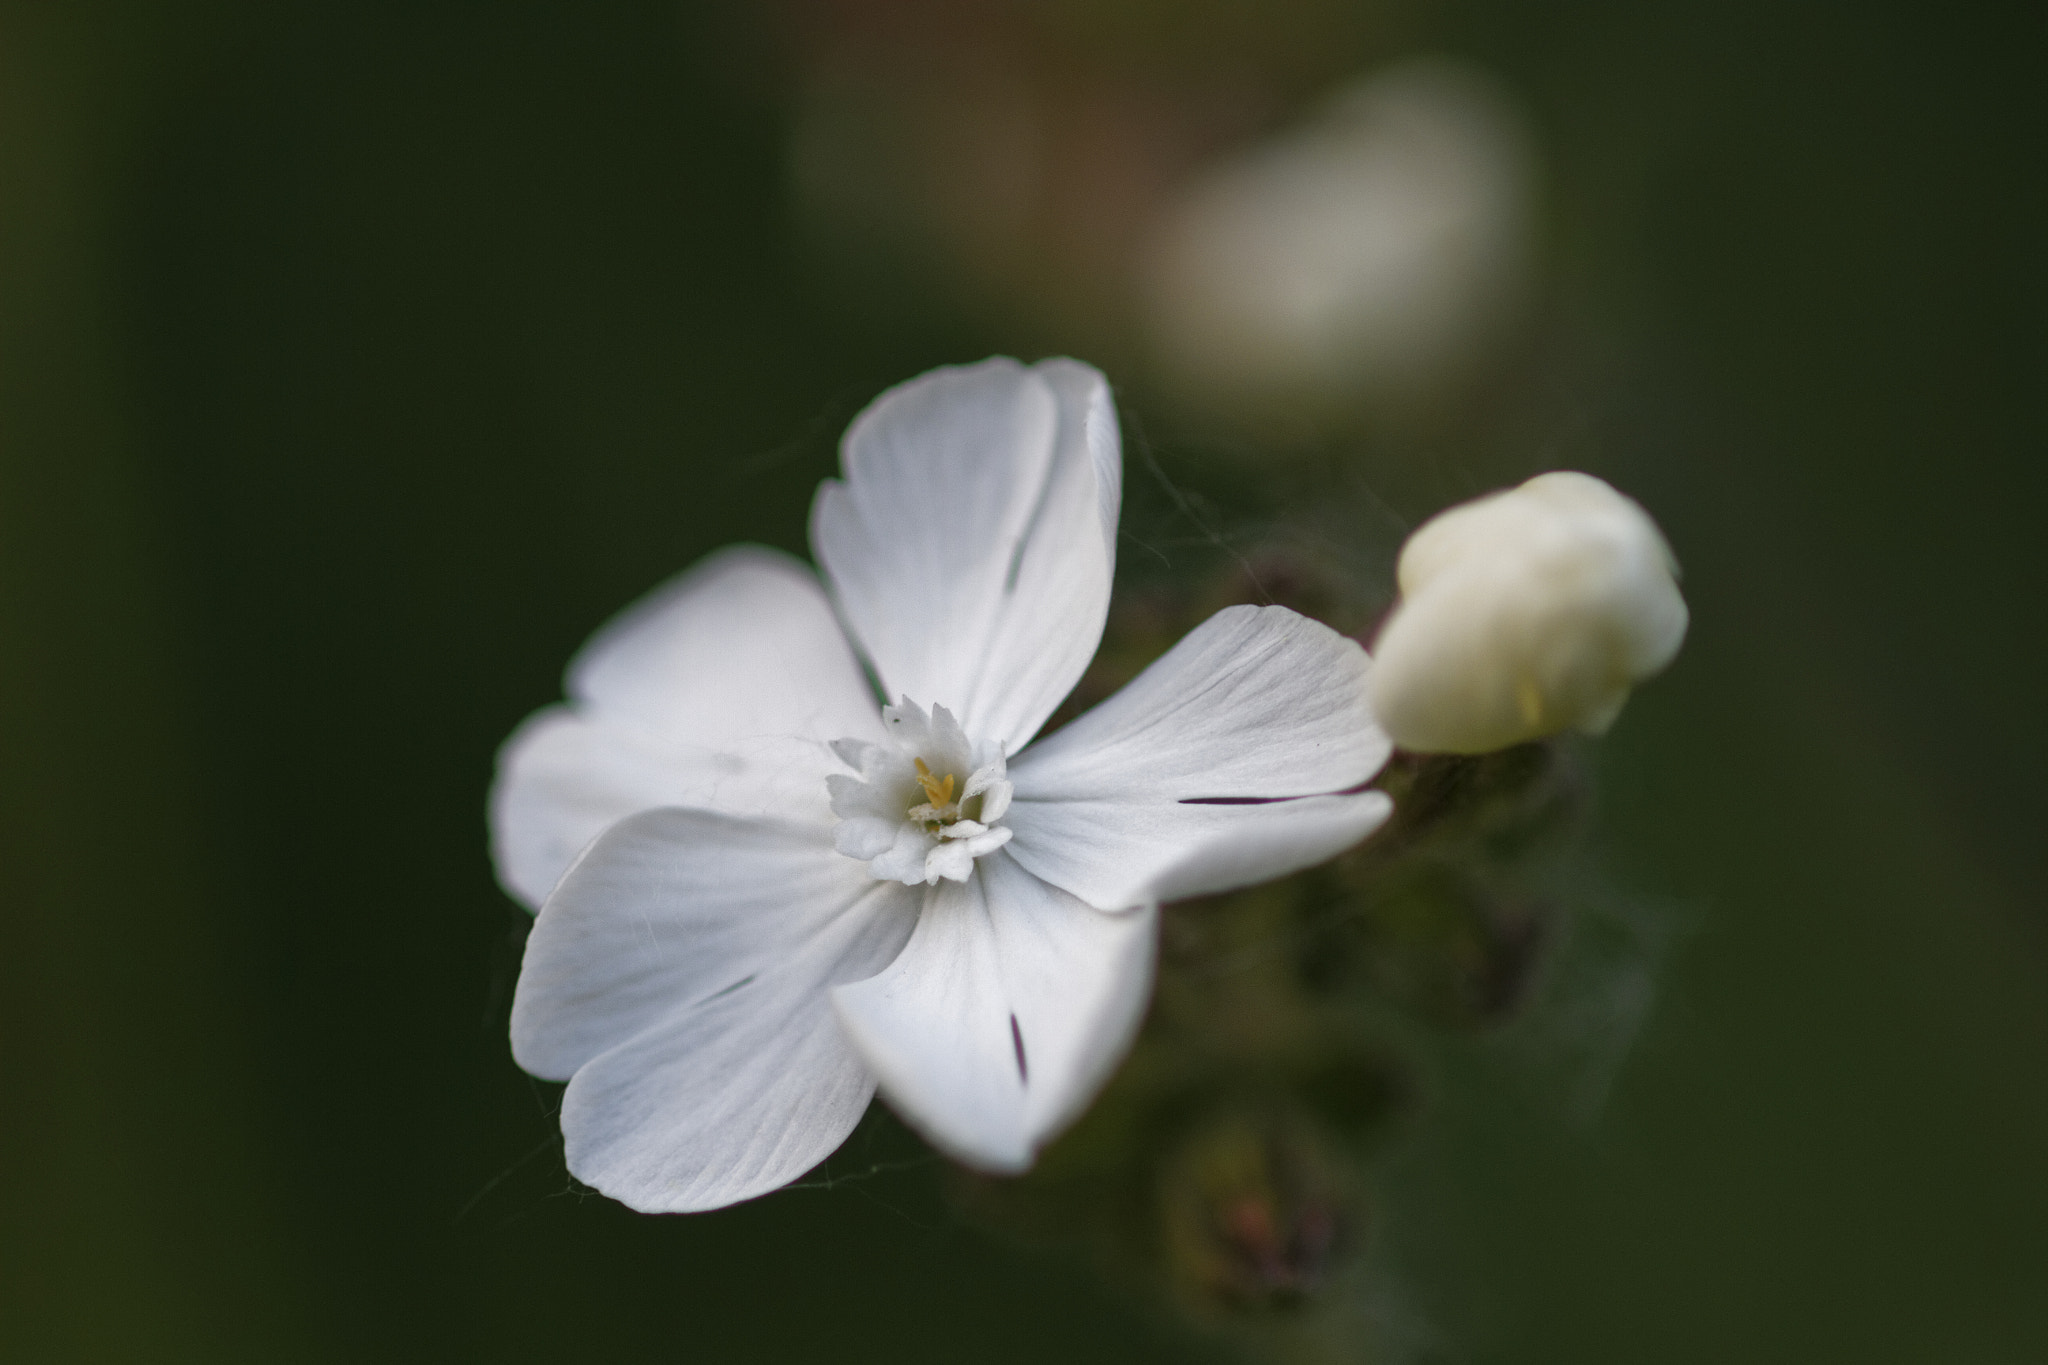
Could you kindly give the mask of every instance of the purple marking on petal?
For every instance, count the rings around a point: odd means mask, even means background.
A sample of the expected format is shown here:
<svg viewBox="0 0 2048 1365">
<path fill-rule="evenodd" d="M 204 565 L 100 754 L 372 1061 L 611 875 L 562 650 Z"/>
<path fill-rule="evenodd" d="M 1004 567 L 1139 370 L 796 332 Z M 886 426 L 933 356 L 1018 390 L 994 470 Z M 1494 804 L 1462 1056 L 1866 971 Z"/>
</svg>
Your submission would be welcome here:
<svg viewBox="0 0 2048 1365">
<path fill-rule="evenodd" d="M 1364 782 L 1333 792 L 1280 797 L 1229 797 L 1225 796 L 1192 798 L 1181 798 L 1177 804 L 1220 805 L 1249 805 L 1268 804 L 1309 799 L 1313 796 L 1327 795 L 1344 796 L 1361 794 L 1372 789 L 1372 778 Z"/>
</svg>

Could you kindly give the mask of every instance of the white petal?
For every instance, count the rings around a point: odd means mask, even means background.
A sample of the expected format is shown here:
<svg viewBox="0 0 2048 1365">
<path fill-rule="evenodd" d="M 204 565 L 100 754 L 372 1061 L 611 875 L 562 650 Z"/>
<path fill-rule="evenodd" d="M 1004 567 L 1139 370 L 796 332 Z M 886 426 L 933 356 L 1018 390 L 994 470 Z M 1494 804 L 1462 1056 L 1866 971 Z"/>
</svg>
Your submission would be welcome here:
<svg viewBox="0 0 2048 1365">
<path fill-rule="evenodd" d="M 1371 780 L 1386 760 L 1390 745 L 1373 721 L 1364 696 L 1369 660 L 1358 644 L 1284 608 L 1231 607 L 1210 618 L 1115 696 L 1018 757 L 1009 770 L 1016 793 L 1006 821 L 1016 833 L 1009 851 L 1027 870 L 1104 909 L 1230 889 L 1294 871 L 1338 853 L 1382 823 L 1391 806 L 1380 793 L 1337 795 Z"/>
<path fill-rule="evenodd" d="M 845 819 L 864 817 L 884 818 L 881 813 L 886 807 L 874 787 L 852 775 L 837 773 L 828 773 L 825 778 L 829 809 L 835 815 Z"/>
<path fill-rule="evenodd" d="M 509 892 L 536 908 L 579 850 L 611 823 L 638 810 L 683 804 L 735 814 L 828 820 L 823 775 L 834 766 L 823 744 L 846 737 L 881 737 L 878 710 L 814 573 L 787 556 L 757 547 L 737 547 L 714 554 L 629 609 L 595 636 L 570 666 L 569 691 L 577 705 L 538 712 L 503 747 L 490 804 L 494 861 Z"/>
<path fill-rule="evenodd" d="M 714 553 L 630 607 L 593 637 L 569 667 L 569 696 L 601 714 L 625 718 L 691 742 L 720 747 L 743 745 L 761 736 L 800 735 L 829 743 L 846 737 L 880 739 L 878 707 L 814 572 L 790 556 L 759 546 L 734 546 Z"/>
<path fill-rule="evenodd" d="M 1392 812 L 1392 803 L 1382 792 L 1371 792 L 1235 805 L 1193 804 L 1121 805 L 1115 801 L 1051 803 L 1032 813 L 1029 827 L 1016 815 L 1011 850 L 1032 871 L 1106 911 L 1151 900 L 1176 900 L 1256 884 L 1319 864 L 1355 845 L 1380 826 Z"/>
<path fill-rule="evenodd" d="M 513 1051 L 522 1066 L 541 1077 L 572 1078 L 561 1111 L 569 1165 L 578 1178 L 642 1211 L 686 1211 L 735 1203 L 787 1183 L 830 1153 L 861 1116 L 873 1082 L 831 1015 L 829 988 L 871 975 L 897 954 L 912 928 L 913 894 L 868 879 L 859 864 L 834 853 L 813 830 L 677 809 L 633 815 L 609 829 L 571 869 L 542 910 L 529 941 L 512 1012 Z"/>
<path fill-rule="evenodd" d="M 1041 882 L 1000 853 L 982 861 L 979 874 L 963 884 L 944 883 L 928 893 L 916 932 L 900 957 L 881 975 L 834 991 L 841 1020 L 881 1080 L 884 1093 L 910 1123 L 950 1156 L 985 1170 L 1014 1173 L 1028 1167 L 1037 1148 L 1082 1110 L 1127 1047 L 1150 993 L 1155 917 L 1151 908 L 1107 916 Z"/>
<path fill-rule="evenodd" d="M 968 838 L 964 844 L 971 857 L 979 858 L 987 853 L 1004 846 L 1011 840 L 1014 832 L 1006 827 L 998 827 L 991 829 L 987 829 Z"/>
<path fill-rule="evenodd" d="M 806 828 L 679 809 L 644 811 L 617 823 L 591 845 L 550 896 L 528 938 L 510 1021 L 514 1054 L 524 1069 L 549 1079 L 564 1079 L 597 1054 L 631 1037 L 676 1008 L 710 996 L 789 959 L 874 885 L 859 864 L 836 853 L 822 833 Z"/>
<path fill-rule="evenodd" d="M 1030 738 L 1080 677 L 1100 640 L 1113 568 L 1122 457 L 1114 410 L 1101 375 L 1079 362 L 1055 360 L 1030 368 L 1000 357 L 974 366 L 937 370 L 883 394 L 849 428 L 842 452 L 846 479 L 822 484 L 812 512 L 812 542 L 850 626 L 881 677 L 887 696 L 948 705 L 971 736 L 996 740 L 1012 753 Z"/>
<path fill-rule="evenodd" d="M 996 780 L 988 785 L 984 793 L 982 814 L 985 821 L 992 822 L 1001 820 L 1008 810 L 1014 795 L 1014 784 L 1006 780 Z"/>
<path fill-rule="evenodd" d="M 1010 1173 L 1028 1168 L 1031 1159 L 1022 1076 L 1017 1065 L 992 929 L 980 877 L 961 883 L 947 881 L 926 892 L 916 928 L 904 950 L 886 970 L 871 979 L 836 989 L 832 996 L 842 1024 L 900 1114 L 945 1153 L 981 1169 Z"/>
<path fill-rule="evenodd" d="M 503 886 L 531 909 L 537 909 L 578 853 L 611 824 L 629 814 L 658 807 L 692 806 L 731 814 L 828 824 L 831 818 L 823 775 L 831 760 L 818 740 L 789 737 L 764 737 L 726 751 L 690 744 L 627 722 L 555 706 L 534 715 L 502 746 L 489 808 L 494 862 Z"/>
<path fill-rule="evenodd" d="M 1117 914 L 1103 914 L 1027 872 L 1009 856 L 997 855 L 981 861 L 1003 982 L 1025 1061 L 1026 1125 L 1033 1146 L 1041 1145 L 1079 1116 L 1124 1055 L 1141 1022 L 1149 999 L 1155 958 L 1157 911 L 1151 904 Z"/>
<path fill-rule="evenodd" d="M 924 865 L 925 880 L 931 884 L 942 879 L 957 882 L 965 882 L 974 870 L 975 858 L 969 847 L 960 843 L 941 842 L 929 850 Z"/>
<path fill-rule="evenodd" d="M 921 885 L 927 881 L 926 858 L 931 842 L 916 826 L 906 823 L 898 824 L 890 847 L 872 859 L 868 865 L 868 873 L 875 879 L 899 882 L 906 885 Z"/>
<path fill-rule="evenodd" d="M 864 861 L 877 857 L 886 852 L 894 845 L 900 827 L 899 823 L 876 817 L 859 816 L 845 819 L 833 830 L 835 850 L 843 855 Z"/>
<path fill-rule="evenodd" d="M 852 738 L 842 738 L 830 742 L 829 746 L 834 755 L 856 773 L 864 772 L 869 764 L 886 755 L 886 746 Z"/>
</svg>

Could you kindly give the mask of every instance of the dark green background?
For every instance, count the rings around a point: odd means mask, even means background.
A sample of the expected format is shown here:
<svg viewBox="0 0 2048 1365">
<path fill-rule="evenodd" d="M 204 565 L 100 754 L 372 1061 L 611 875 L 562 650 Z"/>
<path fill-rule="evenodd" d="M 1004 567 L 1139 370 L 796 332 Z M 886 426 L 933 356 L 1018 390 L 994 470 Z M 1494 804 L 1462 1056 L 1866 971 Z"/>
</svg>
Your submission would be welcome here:
<svg viewBox="0 0 2048 1365">
<path fill-rule="evenodd" d="M 480 813 L 493 750 L 605 615 L 705 550 L 737 538 L 801 547 L 802 512 L 845 418 L 886 382 L 1015 343 L 957 322 L 866 328 L 793 269 L 775 106 L 747 92 L 727 26 L 669 4 L 228 4 L 0 4 L 0 1291 L 0 1353 L 20 1361 L 1165 1361 L 1200 1357 L 1063 1263 L 1002 1248 L 952 1222 L 921 1168 L 691 1219 L 645 1219 L 567 1189 L 543 1092 L 512 1067 L 502 1034 L 519 918 L 490 880 Z M 1543 7 L 1465 0 L 1440 11 L 1439 43 L 1493 63 L 1531 102 L 1551 152 L 1559 278 L 1612 350 L 1611 380 L 1578 430 L 1525 460 L 1599 468 L 1657 512 L 1685 560 L 1695 631 L 1676 669 L 1641 695 L 1601 754 L 1611 864 L 1691 926 L 1599 1121 L 1563 1119 L 1486 1043 L 1451 1062 L 1438 1107 L 1390 1178 L 1383 1210 L 1400 1308 L 1472 1362 L 2028 1362 L 2048 1359 L 2048 963 L 2042 579 L 2044 316 L 2039 10 L 1978 6 L 1611 0 Z"/>
</svg>

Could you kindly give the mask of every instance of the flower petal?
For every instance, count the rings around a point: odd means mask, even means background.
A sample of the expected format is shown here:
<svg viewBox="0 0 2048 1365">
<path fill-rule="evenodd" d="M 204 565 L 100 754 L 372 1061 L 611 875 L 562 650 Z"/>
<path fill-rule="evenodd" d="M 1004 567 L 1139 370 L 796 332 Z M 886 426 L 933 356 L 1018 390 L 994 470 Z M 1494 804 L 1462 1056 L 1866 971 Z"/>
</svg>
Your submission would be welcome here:
<svg viewBox="0 0 2048 1365">
<path fill-rule="evenodd" d="M 1000 852 L 979 861 L 976 877 L 931 889 L 911 942 L 886 972 L 833 992 L 841 1020 L 899 1111 L 943 1152 L 986 1171 L 1015 1172 L 1029 1167 L 1037 1148 L 1081 1111 L 1129 1045 L 1149 996 L 1156 915 L 1150 906 L 1123 915 L 1105 915 L 1037 879 Z"/>
<path fill-rule="evenodd" d="M 694 743 L 730 749 L 763 736 L 799 735 L 828 743 L 846 737 L 880 739 L 879 708 L 814 571 L 790 556 L 764 547 L 741 545 L 718 550 L 633 605 L 600 630 L 569 665 L 568 694 L 589 709 Z"/>
<path fill-rule="evenodd" d="M 872 1092 L 873 1080 L 832 1016 L 830 987 L 874 974 L 896 955 L 910 934 L 916 896 L 873 880 L 808 828 L 681 810 L 653 810 L 631 816 L 608 829 L 564 877 L 534 923 L 514 1001 L 511 1032 L 515 1058 L 536 1076 L 571 1079 L 561 1110 L 569 1167 L 578 1178 L 641 1211 L 682 1211 L 722 1206 L 780 1187 L 830 1154 L 858 1120 Z"/>
<path fill-rule="evenodd" d="M 1026 1125 L 1033 1146 L 1042 1145 L 1080 1115 L 1125 1054 L 1143 1018 L 1150 996 L 1155 958 L 1157 908 L 1150 905 L 1105 915 L 1030 873 L 1009 856 L 983 858 L 981 865 L 1006 993 L 1016 1025 L 1015 1043 L 1026 1072 Z"/>
<path fill-rule="evenodd" d="M 1364 700 L 1369 658 L 1355 642 L 1284 608 L 1243 606 L 1218 612 L 1113 697 L 1018 757 L 1009 769 L 1016 793 L 1006 820 L 1016 834 L 1009 851 L 1025 869 L 1104 910 L 1223 890 L 1286 874 L 1334 855 L 1378 827 L 1392 807 L 1380 792 L 1342 794 L 1375 776 L 1391 748 Z"/>
<path fill-rule="evenodd" d="M 1013 1173 L 1027 1168 L 1031 1160 L 1023 1080 L 1016 1062 L 993 930 L 980 877 L 963 882 L 943 881 L 926 892 L 915 931 L 901 954 L 879 976 L 834 990 L 831 997 L 847 1035 L 877 1075 L 883 1091 L 903 1117 L 948 1155 L 984 1170 Z"/>
<path fill-rule="evenodd" d="M 490 807 L 493 859 L 504 887 L 532 910 L 538 908 L 579 852 L 609 826 L 630 813 L 662 807 L 691 806 L 741 817 L 781 818 L 824 826 L 831 821 L 824 775 L 834 764 L 824 744 L 795 736 L 763 737 L 726 751 L 693 745 L 631 723 L 557 706 L 535 714 L 502 747 Z"/>
<path fill-rule="evenodd" d="M 1054 359 L 1029 369 L 1004 357 L 968 367 L 941 369 L 884 393 L 849 428 L 842 453 L 846 480 L 823 483 L 812 511 L 812 542 L 850 628 L 875 666 L 888 696 L 947 706 L 976 739 L 996 740 L 1012 753 L 1026 743 L 1080 678 L 1099 641 L 1107 609 L 1121 487 L 1121 449 L 1114 409 L 1101 374 L 1078 362 Z"/>
<path fill-rule="evenodd" d="M 735 547 L 710 556 L 621 615 L 596 635 L 570 666 L 569 690 L 575 704 L 536 713 L 502 748 L 490 808 L 494 863 L 507 890 L 531 908 L 539 906 L 577 853 L 611 823 L 641 809 L 686 805 L 732 813 L 829 822 L 824 775 L 835 766 L 825 743 L 847 737 L 881 737 L 878 709 L 814 573 L 786 555 L 757 547 Z"/>
</svg>

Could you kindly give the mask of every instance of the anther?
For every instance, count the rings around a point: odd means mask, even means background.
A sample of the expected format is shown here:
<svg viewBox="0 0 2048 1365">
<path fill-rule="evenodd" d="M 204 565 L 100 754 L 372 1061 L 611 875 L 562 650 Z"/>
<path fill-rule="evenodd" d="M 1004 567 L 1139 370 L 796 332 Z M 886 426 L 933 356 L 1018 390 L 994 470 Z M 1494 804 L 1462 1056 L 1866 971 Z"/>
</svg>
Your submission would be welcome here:
<svg viewBox="0 0 2048 1365">
<path fill-rule="evenodd" d="M 956 784 L 956 776 L 949 773 L 942 779 L 934 776 L 922 758 L 915 758 L 914 762 L 919 781 L 930 803 L 937 808 L 951 805 Z"/>
</svg>

